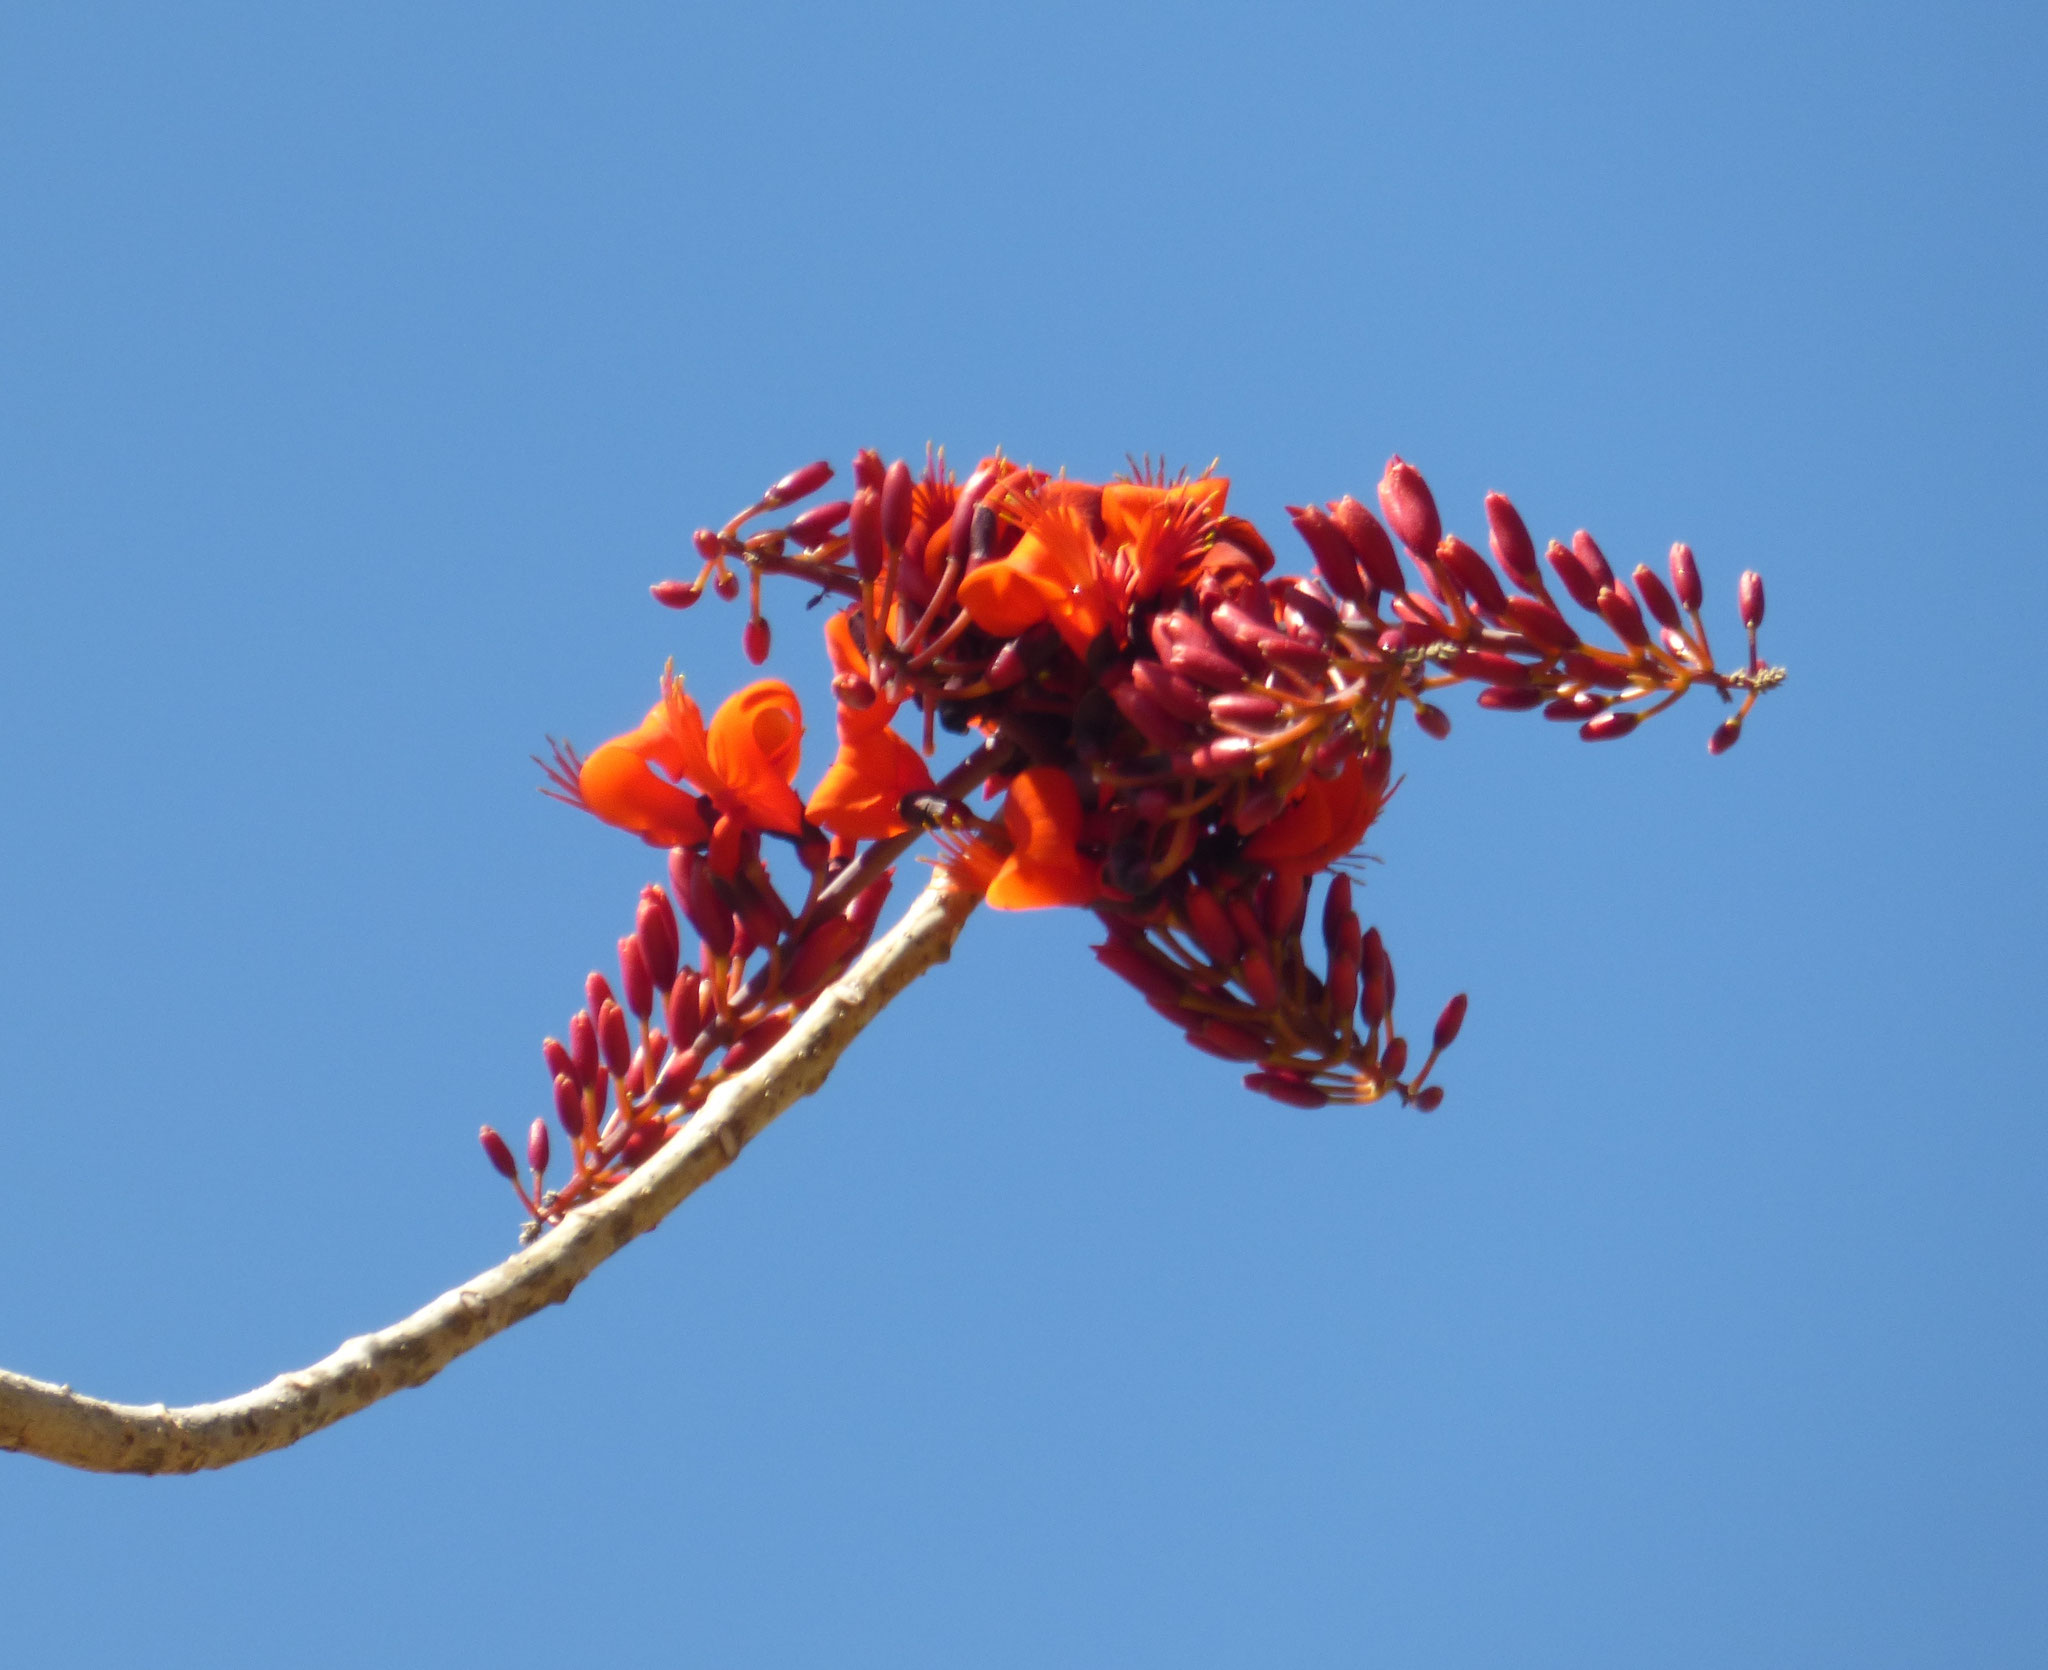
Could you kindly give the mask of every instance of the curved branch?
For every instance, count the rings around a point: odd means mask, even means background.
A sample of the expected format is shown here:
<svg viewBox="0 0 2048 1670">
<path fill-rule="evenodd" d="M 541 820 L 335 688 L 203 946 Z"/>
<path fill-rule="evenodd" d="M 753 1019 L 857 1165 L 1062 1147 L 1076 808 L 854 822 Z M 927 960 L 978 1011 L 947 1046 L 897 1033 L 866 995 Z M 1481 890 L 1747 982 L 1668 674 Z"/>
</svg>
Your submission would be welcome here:
<svg viewBox="0 0 2048 1670">
<path fill-rule="evenodd" d="M 978 897 L 951 890 L 940 877 L 925 889 L 902 920 L 803 1013 L 789 1034 L 752 1068 L 717 1088 L 701 1111 L 623 1185 L 573 1214 L 540 1241 L 383 1330 L 349 1340 L 323 1360 L 226 1401 L 176 1408 L 109 1403 L 0 1369 L 0 1446 L 85 1470 L 157 1474 L 219 1468 L 290 1445 L 397 1391 L 422 1384 L 463 1353 L 548 1306 L 562 1302 L 596 1267 L 634 1238 L 654 1228 L 689 1195 L 732 1163 L 743 1146 L 793 1103 L 820 1087 L 846 1047 L 908 984 L 947 956 Z"/>
</svg>

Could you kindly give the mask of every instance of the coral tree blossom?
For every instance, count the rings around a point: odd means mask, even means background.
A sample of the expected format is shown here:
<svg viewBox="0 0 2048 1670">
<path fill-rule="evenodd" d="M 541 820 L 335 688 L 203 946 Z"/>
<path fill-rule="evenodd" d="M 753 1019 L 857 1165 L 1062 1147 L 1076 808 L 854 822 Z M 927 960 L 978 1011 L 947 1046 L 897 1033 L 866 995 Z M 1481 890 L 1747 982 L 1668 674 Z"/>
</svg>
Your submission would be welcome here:
<svg viewBox="0 0 2048 1670">
<path fill-rule="evenodd" d="M 896 858 L 921 834 L 936 836 L 948 876 L 998 909 L 1090 908 L 1106 933 L 1095 954 L 1200 1051 L 1240 1065 L 1248 1087 L 1291 1108 L 1392 1098 L 1429 1112 L 1443 1099 L 1430 1076 L 1466 1017 L 1459 994 L 1414 1051 L 1396 1019 L 1394 966 L 1378 931 L 1361 927 L 1347 864 L 1389 801 L 1402 716 L 1432 740 L 1450 731 L 1441 693 L 1467 684 L 1481 710 L 1536 713 L 1598 743 L 1624 737 L 1698 686 L 1733 708 L 1709 741 L 1724 753 L 1781 672 L 1759 658 L 1763 581 L 1745 574 L 1738 597 L 1747 658 L 1724 670 L 1708 645 L 1699 567 L 1688 546 L 1671 548 L 1668 585 L 1647 564 L 1621 576 L 1585 530 L 1539 550 L 1511 501 L 1495 493 L 1484 504 L 1492 560 L 1451 534 L 1420 471 L 1396 457 L 1374 490 L 1288 510 L 1312 565 L 1288 576 L 1257 527 L 1230 512 L 1228 479 L 1142 467 L 1102 484 L 1054 476 L 994 454 L 959 482 L 937 454 L 921 470 L 861 452 L 849 496 L 772 523 L 834 474 L 823 462 L 792 473 L 720 528 L 698 530 L 699 574 L 653 587 L 668 607 L 748 595 L 744 648 L 758 662 L 774 642 L 760 606 L 763 580 L 788 580 L 835 605 L 824 626 L 835 700 L 836 754 L 806 801 L 797 792 L 803 716 L 788 685 L 761 679 L 720 704 L 709 723 L 673 676 L 639 726 L 581 757 L 556 744 L 548 791 L 670 852 L 668 887 L 649 887 L 620 953 L 619 985 L 592 974 L 585 1006 L 545 1048 L 572 1173 L 549 1191 L 545 1131 L 529 1145 L 534 1221 L 544 1224 L 628 1174 L 726 1076 L 756 1060 L 869 938 Z M 770 873 L 763 842 L 783 845 L 803 890 L 793 904 Z M 939 732 L 974 743 L 936 782 Z M 1305 945 L 1314 897 L 1323 956 L 1316 967 Z M 980 786 L 1003 798 L 992 819 L 968 804 Z M 682 954 L 683 921 L 700 942 L 695 964 Z M 485 1147 L 502 1171 L 511 1150 L 495 1136 Z"/>
</svg>

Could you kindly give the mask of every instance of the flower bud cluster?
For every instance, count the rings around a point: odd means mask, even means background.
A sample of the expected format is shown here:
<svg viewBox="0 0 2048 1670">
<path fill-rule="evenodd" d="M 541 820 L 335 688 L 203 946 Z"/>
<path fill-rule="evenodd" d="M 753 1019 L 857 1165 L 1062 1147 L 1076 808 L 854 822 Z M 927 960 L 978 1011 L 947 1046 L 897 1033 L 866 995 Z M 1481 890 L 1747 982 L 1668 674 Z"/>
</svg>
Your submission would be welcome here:
<svg viewBox="0 0 2048 1670">
<path fill-rule="evenodd" d="M 488 1159 L 515 1187 L 536 1232 L 625 1179 L 699 1109 L 716 1086 L 754 1063 L 787 1032 L 796 1015 L 865 948 L 891 888 L 887 870 L 835 906 L 792 914 L 760 863 L 758 834 L 742 835 L 729 870 L 718 870 L 709 855 L 678 847 L 670 853 L 670 885 L 642 889 L 632 932 L 618 940 L 618 984 L 594 970 L 585 981 L 585 1004 L 568 1019 L 566 1040 L 550 1036 L 542 1044 L 555 1118 L 566 1141 L 564 1178 L 549 1187 L 551 1144 L 546 1120 L 535 1120 L 528 1137 L 528 1181 L 522 1182 L 508 1144 L 487 1125 L 479 1136 Z M 813 902 L 843 865 L 813 870 Z M 684 929 L 696 937 L 695 960 L 684 961 Z"/>
<path fill-rule="evenodd" d="M 1437 1021 L 1428 1055 L 1417 1063 L 1394 1020 L 1395 972 L 1377 929 L 1363 930 L 1352 906 L 1352 881 L 1346 874 L 1332 875 L 1323 894 L 1320 929 L 1326 956 L 1321 974 L 1309 966 L 1302 943 L 1310 895 L 1298 873 L 1283 870 L 1257 876 L 1191 877 L 1141 911 L 1101 912 L 1110 937 L 1094 949 L 1099 962 L 1134 986 L 1157 1013 L 1181 1029 L 1191 1046 L 1221 1059 L 1251 1066 L 1245 1085 L 1285 1104 L 1305 1108 L 1374 1101 L 1390 1093 L 1428 1113 L 1441 1104 L 1444 1091 L 1426 1081 L 1462 1025 L 1467 999 L 1455 996 Z"/>
</svg>

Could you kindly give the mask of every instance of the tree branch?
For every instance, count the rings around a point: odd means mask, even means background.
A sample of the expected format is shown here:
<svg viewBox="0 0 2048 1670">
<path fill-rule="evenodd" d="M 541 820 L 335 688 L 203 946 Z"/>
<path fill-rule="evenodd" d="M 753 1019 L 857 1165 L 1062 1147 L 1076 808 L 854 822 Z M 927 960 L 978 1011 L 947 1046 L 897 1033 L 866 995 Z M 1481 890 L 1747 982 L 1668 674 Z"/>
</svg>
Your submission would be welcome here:
<svg viewBox="0 0 2048 1670">
<path fill-rule="evenodd" d="M 821 1086 L 847 1045 L 913 980 L 946 958 L 978 899 L 934 879 L 902 920 L 805 1011 L 789 1034 L 752 1068 L 716 1089 L 702 1110 L 624 1184 L 570 1216 L 540 1241 L 381 1331 L 349 1340 L 321 1361 L 228 1400 L 179 1408 L 114 1404 L 0 1369 L 0 1449 L 21 1451 L 84 1470 L 157 1474 L 219 1468 L 288 1446 L 400 1390 L 422 1384 L 466 1351 L 550 1305 L 561 1303 L 603 1261 L 658 1224 L 687 1197 L 733 1162 L 742 1147 L 792 1104 Z"/>
</svg>

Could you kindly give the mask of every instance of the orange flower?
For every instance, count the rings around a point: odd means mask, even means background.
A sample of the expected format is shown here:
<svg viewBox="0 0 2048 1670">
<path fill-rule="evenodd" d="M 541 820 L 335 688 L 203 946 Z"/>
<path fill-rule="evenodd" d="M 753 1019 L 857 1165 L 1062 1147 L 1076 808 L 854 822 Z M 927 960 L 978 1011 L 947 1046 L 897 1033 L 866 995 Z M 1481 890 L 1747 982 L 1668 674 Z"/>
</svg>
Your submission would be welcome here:
<svg viewBox="0 0 2048 1670">
<path fill-rule="evenodd" d="M 1229 490 L 1226 478 L 1205 477 L 1171 486 L 1118 482 L 1099 489 L 1085 483 L 1042 479 L 991 497 L 992 505 L 1021 529 L 1023 537 L 1008 556 L 985 564 L 961 582 L 958 599 L 977 626 L 997 637 L 1014 637 L 1048 619 L 1078 657 L 1106 629 L 1124 641 L 1130 603 L 1181 583 L 1211 542 Z"/>
<path fill-rule="evenodd" d="M 656 703 L 636 730 L 605 742 L 582 762 L 573 779 L 575 802 L 604 821 L 662 847 L 701 845 L 710 836 L 697 799 L 654 773 L 657 766 L 672 778 L 682 776 L 683 760 L 669 736 L 665 704 Z"/>
<path fill-rule="evenodd" d="M 998 909 L 1017 910 L 1092 903 L 1100 894 L 1099 866 L 1082 858 L 1076 849 L 1083 816 L 1079 793 L 1067 772 L 1055 768 L 1034 767 L 1019 774 L 1011 783 L 1002 816 L 1013 847 L 987 888 L 987 903 Z"/>
<path fill-rule="evenodd" d="M 1130 591 L 1135 598 L 1148 598 L 1191 579 L 1188 570 L 1209 546 L 1226 505 L 1229 479 L 1207 476 L 1169 487 L 1117 481 L 1102 489 L 1102 518 L 1108 543 L 1121 549 L 1132 577 Z"/>
<path fill-rule="evenodd" d="M 1348 755 L 1336 779 L 1308 775 L 1287 810 L 1255 833 L 1243 849 L 1247 859 L 1305 876 L 1322 870 L 1352 852 L 1377 817 L 1385 800 L 1386 777 L 1383 752 L 1379 757 L 1380 769 L 1369 775 L 1359 755 Z"/>
<path fill-rule="evenodd" d="M 1041 489 L 1030 493 L 1008 493 L 998 509 L 1023 529 L 1023 537 L 1009 556 L 985 564 L 962 580 L 957 594 L 961 605 L 981 629 L 997 637 L 1012 638 L 1049 619 L 1076 655 L 1084 655 L 1090 643 L 1113 623 L 1122 628 L 1124 615 L 1104 584 L 1101 554 L 1083 507 Z"/>
<path fill-rule="evenodd" d="M 841 701 L 837 709 L 838 754 L 813 793 L 806 810 L 812 822 L 838 836 L 859 839 L 884 839 L 904 832 L 908 827 L 897 810 L 904 796 L 931 789 L 933 780 L 920 753 L 890 727 L 901 700 L 876 699 L 865 709 L 851 708 Z M 853 641 L 847 614 L 834 615 L 826 624 L 827 649 L 834 667 L 839 674 L 869 678 L 868 663 Z"/>
<path fill-rule="evenodd" d="M 697 705 L 673 676 L 664 672 L 662 697 L 635 731 L 607 741 L 582 762 L 575 781 L 581 803 L 599 818 L 662 846 L 701 845 L 711 834 L 698 799 L 660 777 L 689 781 L 709 797 L 718 813 L 746 826 L 794 835 L 802 828 L 802 807 L 790 785 L 798 766 L 802 735 L 801 712 L 794 693 L 780 681 L 759 680 L 720 705 L 707 732 Z"/>
<path fill-rule="evenodd" d="M 791 786 L 801 761 L 802 713 L 794 692 L 781 681 L 761 679 L 722 702 L 707 733 L 698 707 L 677 679 L 664 672 L 663 691 L 670 733 L 684 757 L 683 774 L 710 796 L 719 812 L 751 827 L 791 835 L 801 832 L 803 807 Z"/>
</svg>

